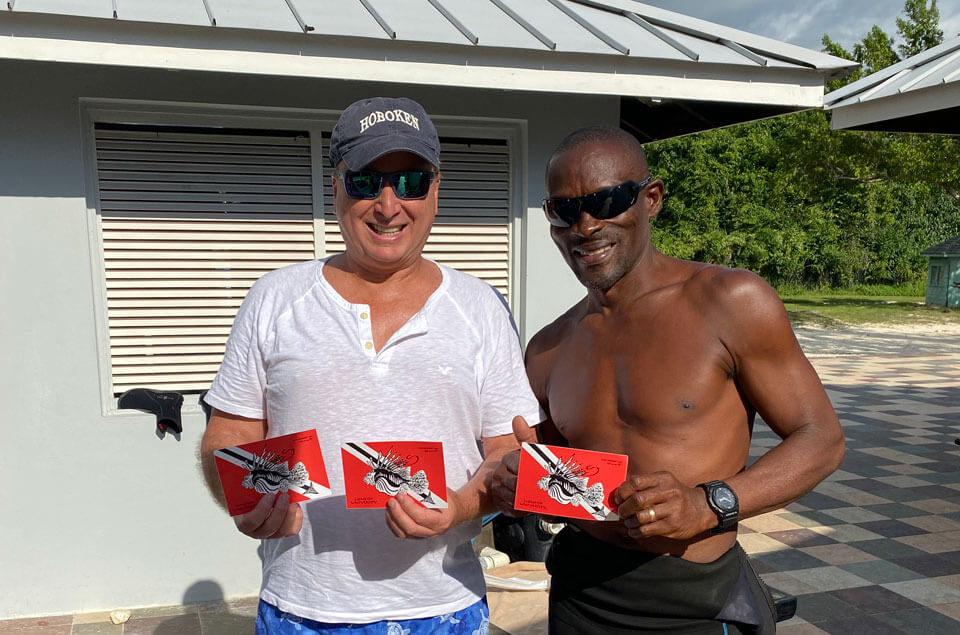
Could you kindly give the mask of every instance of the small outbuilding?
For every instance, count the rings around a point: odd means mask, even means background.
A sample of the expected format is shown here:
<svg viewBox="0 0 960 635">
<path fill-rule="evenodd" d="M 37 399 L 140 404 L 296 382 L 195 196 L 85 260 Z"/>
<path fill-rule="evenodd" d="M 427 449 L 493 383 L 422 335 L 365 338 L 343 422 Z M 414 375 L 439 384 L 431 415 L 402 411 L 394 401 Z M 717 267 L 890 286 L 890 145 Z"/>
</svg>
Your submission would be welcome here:
<svg viewBox="0 0 960 635">
<path fill-rule="evenodd" d="M 925 249 L 920 254 L 929 257 L 928 275 L 925 298 L 925 304 L 949 307 L 960 307 L 960 234 L 941 243 Z"/>
</svg>

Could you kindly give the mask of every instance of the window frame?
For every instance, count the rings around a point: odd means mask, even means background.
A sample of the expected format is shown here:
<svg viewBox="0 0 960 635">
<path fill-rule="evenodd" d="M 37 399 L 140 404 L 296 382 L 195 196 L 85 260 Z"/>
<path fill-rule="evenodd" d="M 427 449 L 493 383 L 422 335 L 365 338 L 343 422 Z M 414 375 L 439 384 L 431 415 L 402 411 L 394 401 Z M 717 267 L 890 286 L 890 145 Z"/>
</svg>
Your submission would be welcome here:
<svg viewBox="0 0 960 635">
<path fill-rule="evenodd" d="M 325 255 L 324 209 L 329 202 L 324 200 L 324 179 L 330 178 L 327 157 L 322 156 L 322 135 L 331 131 L 341 111 L 333 109 L 305 109 L 155 101 L 80 98 L 81 146 L 90 259 L 101 410 L 103 416 L 130 415 L 117 407 L 118 398 L 113 396 L 113 378 L 108 319 L 104 245 L 101 225 L 95 130 L 95 124 L 164 125 L 271 130 L 304 130 L 310 135 L 313 196 L 313 229 L 316 258 Z M 509 254 L 510 305 L 520 332 L 524 332 L 526 216 L 527 129 L 525 120 L 441 115 L 431 116 L 441 137 L 467 137 L 507 141 L 510 165 L 509 206 L 508 224 L 510 229 Z M 196 394 L 187 394 L 181 411 L 186 414 L 201 412 Z"/>
<path fill-rule="evenodd" d="M 944 273 L 945 266 L 942 264 L 935 264 L 931 263 L 930 268 L 930 277 L 928 284 L 933 287 L 938 287 L 945 286 Z"/>
</svg>

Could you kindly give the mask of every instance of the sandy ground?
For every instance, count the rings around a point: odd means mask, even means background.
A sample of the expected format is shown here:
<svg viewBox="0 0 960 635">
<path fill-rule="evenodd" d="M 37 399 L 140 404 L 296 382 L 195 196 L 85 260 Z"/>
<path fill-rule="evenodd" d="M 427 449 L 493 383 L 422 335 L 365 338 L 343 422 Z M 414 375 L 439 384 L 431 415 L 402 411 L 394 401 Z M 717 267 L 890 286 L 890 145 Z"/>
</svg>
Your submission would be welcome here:
<svg viewBox="0 0 960 635">
<path fill-rule="evenodd" d="M 898 324 L 868 325 L 844 327 L 822 327 L 803 325 L 793 328 L 801 345 L 808 356 L 870 355 L 911 355 L 935 353 L 949 354 L 960 353 L 960 324 Z"/>
</svg>

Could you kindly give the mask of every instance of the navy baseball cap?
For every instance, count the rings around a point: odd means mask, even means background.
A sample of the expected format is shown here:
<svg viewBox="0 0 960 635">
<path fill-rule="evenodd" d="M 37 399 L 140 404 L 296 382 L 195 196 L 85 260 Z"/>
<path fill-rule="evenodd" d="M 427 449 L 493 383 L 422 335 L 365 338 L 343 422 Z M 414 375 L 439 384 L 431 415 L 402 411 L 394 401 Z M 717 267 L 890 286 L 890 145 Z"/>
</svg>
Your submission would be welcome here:
<svg viewBox="0 0 960 635">
<path fill-rule="evenodd" d="M 380 157 L 392 152 L 405 151 L 419 156 L 439 169 L 440 144 L 435 127 L 420 104 L 408 98 L 373 97 L 355 102 L 344 110 L 333 130 L 330 141 L 329 159 L 332 167 L 336 167 L 342 159 L 349 170 L 359 171 Z"/>
</svg>

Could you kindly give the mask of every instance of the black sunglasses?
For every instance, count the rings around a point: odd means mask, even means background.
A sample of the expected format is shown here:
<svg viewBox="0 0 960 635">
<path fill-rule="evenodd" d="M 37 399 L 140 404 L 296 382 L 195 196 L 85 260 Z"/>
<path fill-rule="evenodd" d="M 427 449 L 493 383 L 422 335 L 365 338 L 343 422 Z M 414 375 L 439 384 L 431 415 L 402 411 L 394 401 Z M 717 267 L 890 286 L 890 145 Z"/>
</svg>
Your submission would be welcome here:
<svg viewBox="0 0 960 635">
<path fill-rule="evenodd" d="M 620 215 L 635 204 L 639 194 L 649 183 L 652 177 L 648 176 L 639 182 L 630 180 L 604 190 L 573 198 L 547 198 L 543 200 L 542 207 L 550 224 L 554 226 L 564 228 L 572 226 L 579 220 L 582 211 L 600 220 L 606 220 Z"/>
<path fill-rule="evenodd" d="M 406 170 L 387 173 L 371 170 L 350 171 L 346 170 L 337 170 L 336 175 L 343 181 L 348 197 L 360 199 L 374 199 L 379 196 L 385 181 L 389 182 L 397 197 L 406 200 L 424 199 L 438 173 L 432 171 L 412 170 Z"/>
</svg>

